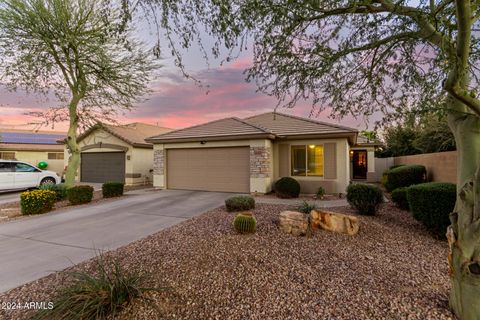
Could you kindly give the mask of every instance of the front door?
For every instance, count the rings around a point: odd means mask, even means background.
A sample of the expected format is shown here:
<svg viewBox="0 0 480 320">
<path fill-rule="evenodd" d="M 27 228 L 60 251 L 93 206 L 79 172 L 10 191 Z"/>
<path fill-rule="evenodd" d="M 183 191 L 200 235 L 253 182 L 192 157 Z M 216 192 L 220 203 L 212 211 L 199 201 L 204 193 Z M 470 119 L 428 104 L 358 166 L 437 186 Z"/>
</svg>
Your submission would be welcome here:
<svg viewBox="0 0 480 320">
<path fill-rule="evenodd" d="M 353 179 L 366 179 L 367 177 L 367 151 L 365 150 L 353 150 L 352 163 L 353 161 Z"/>
</svg>

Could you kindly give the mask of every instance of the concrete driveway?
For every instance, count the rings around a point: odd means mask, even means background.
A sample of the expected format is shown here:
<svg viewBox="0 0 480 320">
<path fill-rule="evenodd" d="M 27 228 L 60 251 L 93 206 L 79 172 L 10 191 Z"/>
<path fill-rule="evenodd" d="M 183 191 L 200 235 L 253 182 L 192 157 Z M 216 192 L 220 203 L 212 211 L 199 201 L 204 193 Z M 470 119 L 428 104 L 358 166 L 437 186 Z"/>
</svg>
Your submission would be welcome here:
<svg viewBox="0 0 480 320">
<path fill-rule="evenodd" d="M 95 256 L 99 250 L 111 250 L 152 234 L 219 206 L 232 194 L 222 193 L 172 190 L 152 191 L 137 190 L 118 200 L 63 210 L 57 213 L 0 224 L 0 293 L 16 287 Z"/>
</svg>

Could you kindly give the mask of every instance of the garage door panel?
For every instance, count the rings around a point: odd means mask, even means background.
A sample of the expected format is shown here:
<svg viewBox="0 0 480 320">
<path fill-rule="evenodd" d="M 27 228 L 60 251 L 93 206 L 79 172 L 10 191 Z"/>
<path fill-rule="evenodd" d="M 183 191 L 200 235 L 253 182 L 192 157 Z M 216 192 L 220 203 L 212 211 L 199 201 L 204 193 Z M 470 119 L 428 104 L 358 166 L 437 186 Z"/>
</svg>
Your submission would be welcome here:
<svg viewBox="0 0 480 320">
<path fill-rule="evenodd" d="M 167 187 L 173 189 L 201 190 L 210 191 L 241 192 L 249 192 L 249 147 L 237 147 L 233 148 L 210 148 L 188 149 L 173 149 L 167 150 Z"/>
<path fill-rule="evenodd" d="M 101 153 L 81 153 L 81 182 L 92 182 L 103 183 L 109 181 L 125 182 L 125 152 L 103 152 Z"/>
</svg>

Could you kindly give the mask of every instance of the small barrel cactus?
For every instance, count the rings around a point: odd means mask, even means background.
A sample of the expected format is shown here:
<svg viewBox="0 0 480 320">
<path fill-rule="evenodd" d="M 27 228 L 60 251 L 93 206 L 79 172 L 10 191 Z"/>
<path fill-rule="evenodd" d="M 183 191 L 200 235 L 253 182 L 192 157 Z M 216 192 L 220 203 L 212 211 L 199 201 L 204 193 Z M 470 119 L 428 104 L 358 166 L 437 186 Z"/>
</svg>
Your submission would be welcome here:
<svg viewBox="0 0 480 320">
<path fill-rule="evenodd" d="M 251 233 L 255 233 L 256 231 L 256 226 L 257 222 L 255 218 L 252 214 L 248 212 L 243 212 L 245 213 L 241 213 L 237 214 L 234 220 L 233 224 L 236 231 L 242 234 Z"/>
</svg>

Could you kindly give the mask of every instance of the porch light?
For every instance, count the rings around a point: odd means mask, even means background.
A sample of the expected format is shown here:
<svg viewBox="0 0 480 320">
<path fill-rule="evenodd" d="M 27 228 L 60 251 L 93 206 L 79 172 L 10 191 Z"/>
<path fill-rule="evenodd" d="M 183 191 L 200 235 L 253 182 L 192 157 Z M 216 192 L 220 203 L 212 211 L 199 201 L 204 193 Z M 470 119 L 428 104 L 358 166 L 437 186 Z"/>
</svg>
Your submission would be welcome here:
<svg viewBox="0 0 480 320">
<path fill-rule="evenodd" d="M 314 149 L 315 147 L 315 145 L 309 145 L 310 150 L 311 149 Z"/>
</svg>

